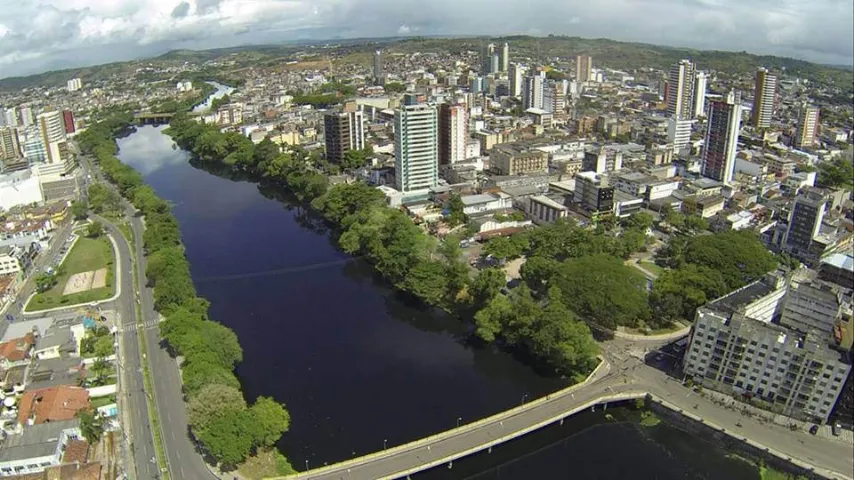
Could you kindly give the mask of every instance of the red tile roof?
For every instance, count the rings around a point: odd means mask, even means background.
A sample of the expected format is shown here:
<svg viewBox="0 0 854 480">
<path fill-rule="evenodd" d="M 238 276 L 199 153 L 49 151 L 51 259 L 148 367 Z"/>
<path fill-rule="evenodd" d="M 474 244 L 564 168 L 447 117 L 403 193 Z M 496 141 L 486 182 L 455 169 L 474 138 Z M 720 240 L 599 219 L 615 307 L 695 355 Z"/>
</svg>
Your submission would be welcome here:
<svg viewBox="0 0 854 480">
<path fill-rule="evenodd" d="M 84 388 L 71 386 L 58 386 L 25 392 L 19 404 L 18 420 L 20 424 L 27 424 L 30 419 L 35 425 L 53 421 L 62 421 L 74 419 L 78 411 L 89 408 L 90 404 L 88 391 Z"/>
<path fill-rule="evenodd" d="M 72 440 L 68 442 L 62 459 L 62 463 L 85 463 L 88 457 L 89 445 L 87 441 L 83 440 Z"/>
<path fill-rule="evenodd" d="M 0 358 L 4 358 L 11 362 L 16 362 L 25 359 L 29 351 L 36 341 L 32 333 L 28 333 L 23 337 L 12 339 L 6 342 L 0 343 Z"/>
</svg>

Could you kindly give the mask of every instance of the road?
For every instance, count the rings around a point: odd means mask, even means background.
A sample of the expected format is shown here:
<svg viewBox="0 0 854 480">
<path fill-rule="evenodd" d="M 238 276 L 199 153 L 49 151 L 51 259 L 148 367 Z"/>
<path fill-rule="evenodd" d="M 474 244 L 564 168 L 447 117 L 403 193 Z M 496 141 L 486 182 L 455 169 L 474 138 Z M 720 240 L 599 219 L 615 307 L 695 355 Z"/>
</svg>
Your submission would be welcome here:
<svg viewBox="0 0 854 480">
<path fill-rule="evenodd" d="M 142 219 L 134 215 L 136 209 L 125 201 L 126 211 L 134 237 L 134 255 L 137 262 L 138 297 L 142 314 L 141 325 L 128 325 L 123 327 L 125 337 L 134 339 L 136 358 L 139 359 L 139 350 L 135 335 L 142 335 L 146 345 L 148 366 L 151 373 L 154 390 L 153 397 L 160 419 L 167 462 L 171 479 L 202 480 L 211 480 L 216 478 L 211 472 L 188 435 L 188 419 L 177 362 L 162 346 L 158 327 L 159 315 L 154 309 L 154 302 L 152 289 L 146 286 L 145 270 L 147 263 L 143 250 L 142 242 L 144 227 Z M 87 175 L 91 173 L 95 180 L 102 182 L 110 188 L 114 188 L 112 184 L 104 180 L 99 170 L 89 165 L 89 158 L 80 163 L 85 164 L 84 171 Z M 154 456 L 153 447 L 150 454 L 145 451 L 137 453 L 136 463 L 147 462 L 151 472 L 156 472 L 156 467 L 149 460 Z M 122 272 L 127 272 L 128 292 L 134 291 L 132 269 L 129 267 Z M 128 346 L 129 357 L 134 355 Z M 137 379 L 142 382 L 141 373 Z M 139 403 L 145 403 L 140 396 Z M 148 426 L 147 416 L 144 423 Z M 130 259 L 130 255 L 122 257 Z"/>
<path fill-rule="evenodd" d="M 588 385 L 559 392 L 517 408 L 450 431 L 373 454 L 289 477 L 296 479 L 320 479 L 327 480 L 347 478 L 362 479 L 395 478 L 423 470 L 428 466 L 443 465 L 454 459 L 522 434 L 574 412 L 584 409 L 603 397 L 617 398 L 621 395 L 649 393 L 714 425 L 732 432 L 748 433 L 751 440 L 791 457 L 840 474 L 839 478 L 854 477 L 854 461 L 849 444 L 811 436 L 805 432 L 792 432 L 784 427 L 769 424 L 744 416 L 740 412 L 723 408 L 700 396 L 660 371 L 645 364 L 643 360 L 646 351 L 657 347 L 648 345 L 640 347 L 623 339 L 605 343 L 603 353 L 610 366 L 606 373 L 601 373 Z"/>
</svg>

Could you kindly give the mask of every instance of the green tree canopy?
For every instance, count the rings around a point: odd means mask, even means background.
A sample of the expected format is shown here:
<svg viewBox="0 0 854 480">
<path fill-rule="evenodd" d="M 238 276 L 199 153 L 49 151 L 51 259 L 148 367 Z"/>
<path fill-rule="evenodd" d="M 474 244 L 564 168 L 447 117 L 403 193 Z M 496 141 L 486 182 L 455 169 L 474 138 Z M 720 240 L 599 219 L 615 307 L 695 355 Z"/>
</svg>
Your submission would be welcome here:
<svg viewBox="0 0 854 480">
<path fill-rule="evenodd" d="M 206 430 L 210 425 L 212 421 L 231 410 L 244 410 L 248 407 L 240 390 L 232 386 L 216 384 L 205 385 L 189 402 L 188 407 L 189 422 L 195 432 Z"/>
<path fill-rule="evenodd" d="M 269 447 L 274 445 L 289 428 L 290 424 L 290 416 L 284 405 L 268 397 L 259 397 L 249 410 L 252 420 L 254 443 L 257 446 Z"/>
<path fill-rule="evenodd" d="M 691 238 L 685 247 L 684 258 L 685 262 L 707 267 L 721 273 L 727 286 L 728 290 L 734 290 L 746 284 L 761 278 L 767 273 L 775 269 L 777 265 L 775 257 L 766 249 L 754 232 L 746 230 L 741 231 L 729 231 L 708 235 L 703 235 Z"/>
</svg>

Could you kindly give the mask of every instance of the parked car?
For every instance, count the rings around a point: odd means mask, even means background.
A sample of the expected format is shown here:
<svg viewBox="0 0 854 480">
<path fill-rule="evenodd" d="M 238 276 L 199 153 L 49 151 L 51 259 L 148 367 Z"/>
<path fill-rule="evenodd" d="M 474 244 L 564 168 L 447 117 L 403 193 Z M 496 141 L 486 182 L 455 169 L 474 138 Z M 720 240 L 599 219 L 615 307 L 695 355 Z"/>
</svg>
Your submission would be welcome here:
<svg viewBox="0 0 854 480">
<path fill-rule="evenodd" d="M 832 434 L 835 436 L 839 436 L 841 432 L 840 433 L 841 428 L 841 424 L 839 422 L 835 422 L 832 426 Z"/>
<path fill-rule="evenodd" d="M 809 429 L 809 433 L 813 435 L 816 435 L 818 431 L 819 427 L 820 426 L 813 424 Z"/>
</svg>

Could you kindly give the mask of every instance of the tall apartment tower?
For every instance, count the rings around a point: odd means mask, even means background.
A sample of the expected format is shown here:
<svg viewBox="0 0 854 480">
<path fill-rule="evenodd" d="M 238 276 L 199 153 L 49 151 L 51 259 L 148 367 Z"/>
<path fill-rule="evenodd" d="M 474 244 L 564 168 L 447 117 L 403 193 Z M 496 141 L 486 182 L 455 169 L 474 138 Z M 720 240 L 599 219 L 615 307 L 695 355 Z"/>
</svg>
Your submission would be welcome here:
<svg viewBox="0 0 854 480">
<path fill-rule="evenodd" d="M 540 75 L 532 75 L 524 78 L 522 91 L 523 107 L 525 109 L 534 108 L 543 109 L 544 105 L 544 78 Z"/>
<path fill-rule="evenodd" d="M 516 63 L 512 63 L 509 67 L 508 75 L 509 79 L 509 83 L 510 95 L 514 97 L 520 97 L 522 93 L 523 79 L 525 71 L 524 67 Z"/>
<path fill-rule="evenodd" d="M 331 162 L 340 164 L 344 159 L 347 152 L 351 150 L 359 150 L 364 148 L 364 123 L 363 112 L 359 111 L 351 112 L 332 112 L 324 114 L 324 120 L 325 140 L 327 160 Z"/>
<path fill-rule="evenodd" d="M 30 126 L 35 123 L 35 119 L 31 107 L 27 106 L 21 106 L 19 111 L 21 116 L 22 124 L 25 128 Z"/>
<path fill-rule="evenodd" d="M 509 48 L 509 44 L 505 42 L 502 47 L 500 52 L 499 63 L 499 71 L 503 72 L 507 72 L 509 68 L 509 54 L 510 56 Z"/>
<path fill-rule="evenodd" d="M 820 189 L 808 189 L 797 197 L 791 210 L 784 245 L 784 249 L 795 256 L 803 258 L 808 256 L 813 239 L 819 232 L 824 217 L 827 212 L 828 199 Z"/>
<path fill-rule="evenodd" d="M 466 146 L 468 142 L 468 113 L 467 109 L 464 105 L 454 104 L 441 104 L 439 108 L 438 131 L 438 152 L 440 164 L 452 164 L 466 159 Z"/>
<path fill-rule="evenodd" d="M 585 55 L 578 55 L 576 59 L 576 81 L 580 83 L 592 81 L 593 77 L 593 64 L 592 57 Z"/>
<path fill-rule="evenodd" d="M 396 171 L 395 175 L 396 189 L 402 192 L 407 192 L 430 189 L 438 184 L 438 119 L 437 110 L 434 105 L 422 103 L 418 104 L 401 106 L 395 113 L 395 161 Z"/>
<path fill-rule="evenodd" d="M 756 128 L 769 128 L 774 110 L 774 104 L 776 96 L 777 77 L 764 68 L 760 68 L 756 73 L 753 106 L 751 114 L 751 124 Z"/>
<path fill-rule="evenodd" d="M 705 99 L 707 88 L 708 75 L 703 72 L 696 72 L 694 88 L 694 105 L 692 114 L 692 118 L 705 117 Z"/>
<path fill-rule="evenodd" d="M 68 156 L 66 141 L 66 132 L 62 112 L 58 111 L 48 111 L 37 116 L 37 121 L 44 146 L 47 152 L 47 159 L 48 163 L 59 163 L 65 161 Z"/>
<path fill-rule="evenodd" d="M 5 110 L 4 115 L 5 121 L 5 125 L 9 127 L 15 127 L 19 126 L 18 116 L 18 112 L 16 107 L 10 107 Z"/>
<path fill-rule="evenodd" d="M 693 63 L 688 60 L 682 60 L 672 66 L 669 73 L 669 77 L 667 95 L 667 115 L 673 117 L 680 119 L 691 119 L 695 107 L 694 98 L 694 80 L 695 72 Z"/>
<path fill-rule="evenodd" d="M 481 73 L 483 74 L 494 73 L 492 69 L 493 65 L 493 58 L 496 54 L 495 49 L 495 45 L 491 43 L 485 46 L 481 54 Z"/>
<path fill-rule="evenodd" d="M 815 143 L 818 133 L 820 124 L 819 121 L 819 108 L 814 106 L 803 105 L 799 114 L 798 129 L 794 140 L 795 146 L 800 148 L 807 147 L 812 147 Z"/>
<path fill-rule="evenodd" d="M 5 127 L 0 127 L 0 159 L 6 160 L 20 158 L 22 153 L 18 131 L 16 128 L 7 126 Z"/>
<path fill-rule="evenodd" d="M 736 96 L 734 92 L 730 92 L 725 100 L 711 102 L 708 115 L 708 124 L 702 156 L 702 175 L 723 182 L 728 183 L 732 181 L 734 170 L 736 151 L 741 122 L 741 107 L 736 101 Z"/>
<path fill-rule="evenodd" d="M 385 84 L 385 74 L 383 60 L 383 55 L 381 50 L 375 50 L 373 57 L 373 76 L 374 84 L 380 86 Z"/>
</svg>

